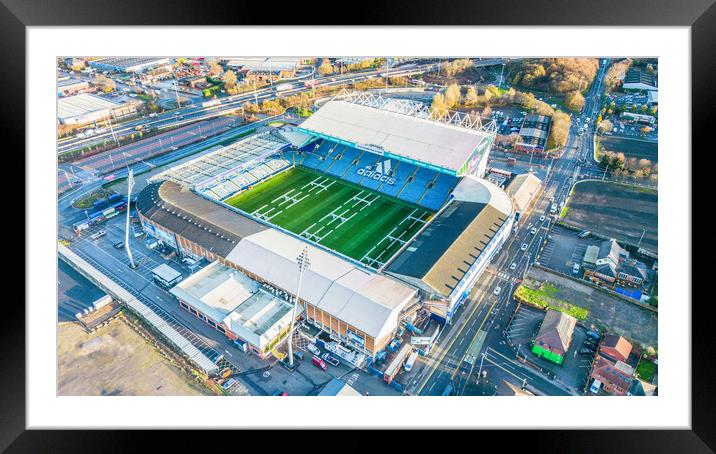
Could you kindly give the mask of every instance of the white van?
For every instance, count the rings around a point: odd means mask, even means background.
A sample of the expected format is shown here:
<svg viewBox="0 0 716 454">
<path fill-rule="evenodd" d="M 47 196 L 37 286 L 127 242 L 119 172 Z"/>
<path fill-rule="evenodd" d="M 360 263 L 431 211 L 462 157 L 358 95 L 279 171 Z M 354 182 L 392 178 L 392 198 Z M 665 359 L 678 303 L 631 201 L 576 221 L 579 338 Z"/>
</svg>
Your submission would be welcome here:
<svg viewBox="0 0 716 454">
<path fill-rule="evenodd" d="M 598 393 L 599 390 L 601 386 L 601 382 L 599 380 L 595 379 L 589 389 L 590 392 L 595 394 Z"/>
<path fill-rule="evenodd" d="M 573 274 L 578 274 L 580 269 L 580 265 L 576 263 L 575 263 L 572 270 Z"/>
</svg>

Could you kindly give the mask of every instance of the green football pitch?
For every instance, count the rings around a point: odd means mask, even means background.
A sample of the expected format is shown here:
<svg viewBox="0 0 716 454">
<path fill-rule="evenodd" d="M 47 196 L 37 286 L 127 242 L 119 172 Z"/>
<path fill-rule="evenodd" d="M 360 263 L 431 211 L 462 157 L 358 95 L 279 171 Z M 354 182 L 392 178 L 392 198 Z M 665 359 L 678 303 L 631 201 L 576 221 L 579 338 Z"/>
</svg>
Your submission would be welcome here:
<svg viewBox="0 0 716 454">
<path fill-rule="evenodd" d="M 223 201 L 254 216 L 295 233 L 306 239 L 378 269 L 384 263 L 432 217 L 433 212 L 378 192 L 301 167 L 295 167 Z"/>
</svg>

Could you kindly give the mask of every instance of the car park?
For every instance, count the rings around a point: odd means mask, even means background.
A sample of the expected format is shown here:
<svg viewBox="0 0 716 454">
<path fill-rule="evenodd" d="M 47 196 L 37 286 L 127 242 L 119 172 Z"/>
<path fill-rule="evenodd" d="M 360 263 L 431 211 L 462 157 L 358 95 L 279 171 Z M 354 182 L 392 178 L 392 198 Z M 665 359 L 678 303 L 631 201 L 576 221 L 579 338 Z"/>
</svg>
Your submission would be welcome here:
<svg viewBox="0 0 716 454">
<path fill-rule="evenodd" d="M 497 296 L 499 295 L 501 291 L 501 287 L 496 287 L 494 291 L 493 292 L 494 295 Z"/>
<path fill-rule="evenodd" d="M 321 354 L 321 350 L 313 344 L 309 343 L 306 348 L 309 351 L 315 355 L 319 356 Z"/>
<path fill-rule="evenodd" d="M 326 352 L 321 357 L 324 361 L 333 366 L 337 366 L 340 364 L 338 360 L 337 359 Z"/>
<path fill-rule="evenodd" d="M 521 247 L 521 251 L 526 251 L 528 247 L 527 243 L 523 243 Z"/>
</svg>

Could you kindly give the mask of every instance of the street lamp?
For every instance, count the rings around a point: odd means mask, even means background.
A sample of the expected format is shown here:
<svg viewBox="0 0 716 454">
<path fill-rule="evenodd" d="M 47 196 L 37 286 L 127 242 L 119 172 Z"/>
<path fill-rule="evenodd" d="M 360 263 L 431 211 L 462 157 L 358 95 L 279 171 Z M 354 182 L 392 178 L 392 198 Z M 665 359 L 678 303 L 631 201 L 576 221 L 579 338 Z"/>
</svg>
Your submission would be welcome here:
<svg viewBox="0 0 716 454">
<path fill-rule="evenodd" d="M 289 364 L 291 368 L 294 366 L 293 351 L 292 343 L 293 333 L 296 315 L 296 310 L 300 296 L 300 292 L 304 271 L 310 267 L 310 261 L 307 247 L 304 248 L 297 258 L 297 263 L 299 267 L 299 279 L 296 294 L 294 301 L 290 326 L 289 333 L 288 346 Z"/>
</svg>

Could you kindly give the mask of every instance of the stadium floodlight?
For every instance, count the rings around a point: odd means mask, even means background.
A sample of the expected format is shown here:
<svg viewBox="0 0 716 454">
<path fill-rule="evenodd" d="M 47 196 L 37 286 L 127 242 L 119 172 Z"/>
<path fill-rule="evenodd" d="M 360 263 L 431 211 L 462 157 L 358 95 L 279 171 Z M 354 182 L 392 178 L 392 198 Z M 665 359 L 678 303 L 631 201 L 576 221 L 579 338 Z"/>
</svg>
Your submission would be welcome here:
<svg viewBox="0 0 716 454">
<path fill-rule="evenodd" d="M 125 230 L 125 247 L 129 260 L 130 264 L 130 268 L 134 269 L 136 266 L 134 262 L 130 247 L 129 236 L 130 213 L 131 197 L 131 193 L 134 185 L 133 170 L 129 169 L 128 178 L 127 206 L 126 210 L 127 212 Z"/>
<path fill-rule="evenodd" d="M 297 263 L 299 267 L 299 277 L 296 295 L 294 299 L 292 314 L 290 325 L 288 343 L 289 364 L 291 368 L 294 366 L 292 342 L 294 325 L 296 314 L 296 310 L 300 296 L 300 292 L 304 271 L 310 267 L 310 260 L 308 254 L 308 248 L 304 246 L 304 248 L 297 258 Z"/>
</svg>

